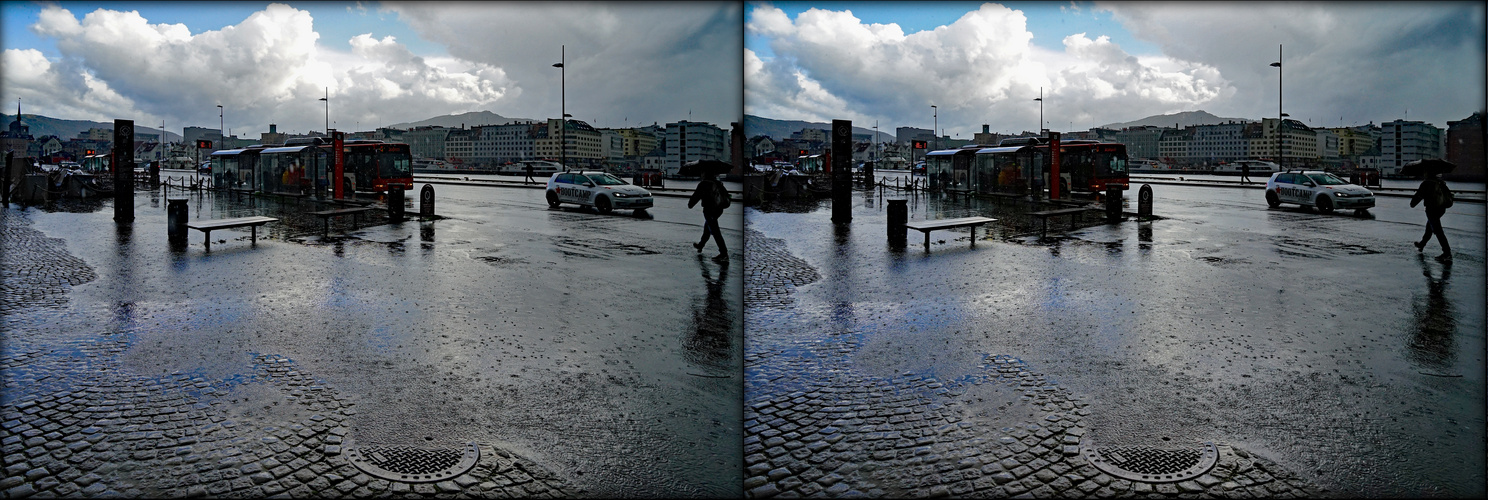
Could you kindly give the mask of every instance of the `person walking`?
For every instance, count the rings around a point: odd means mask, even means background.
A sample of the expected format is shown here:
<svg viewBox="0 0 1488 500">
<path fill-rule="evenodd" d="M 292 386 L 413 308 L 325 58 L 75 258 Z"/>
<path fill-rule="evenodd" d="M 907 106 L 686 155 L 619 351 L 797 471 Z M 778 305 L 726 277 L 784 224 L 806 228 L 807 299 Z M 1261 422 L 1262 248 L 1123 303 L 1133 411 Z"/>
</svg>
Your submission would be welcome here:
<svg viewBox="0 0 1488 500">
<path fill-rule="evenodd" d="M 718 219 L 722 213 L 731 203 L 728 193 L 724 185 L 717 178 L 715 172 L 705 171 L 694 192 L 689 199 L 688 208 L 692 208 L 701 201 L 705 220 L 701 241 L 692 245 L 701 253 L 711 234 L 719 250 L 719 254 L 713 259 L 721 262 L 729 259 L 725 242 L 718 225 Z"/>
<path fill-rule="evenodd" d="M 1241 184 L 1243 185 L 1247 184 L 1251 182 L 1249 178 L 1250 172 L 1250 167 L 1249 163 L 1242 163 L 1241 168 Z"/>
<path fill-rule="evenodd" d="M 525 170 L 526 178 L 523 183 L 532 183 L 536 182 L 533 176 L 534 174 L 534 166 L 529 162 L 525 164 Z"/>
<path fill-rule="evenodd" d="M 1440 173 L 1430 173 L 1423 181 L 1413 196 L 1409 206 L 1413 208 L 1424 201 L 1427 220 L 1425 231 L 1421 240 L 1414 243 L 1419 252 L 1423 250 L 1434 234 L 1444 252 L 1438 256 L 1437 260 L 1445 262 L 1451 261 L 1452 256 L 1449 244 L 1440 221 L 1445 212 L 1453 203 L 1453 195 L 1441 177 Z"/>
</svg>

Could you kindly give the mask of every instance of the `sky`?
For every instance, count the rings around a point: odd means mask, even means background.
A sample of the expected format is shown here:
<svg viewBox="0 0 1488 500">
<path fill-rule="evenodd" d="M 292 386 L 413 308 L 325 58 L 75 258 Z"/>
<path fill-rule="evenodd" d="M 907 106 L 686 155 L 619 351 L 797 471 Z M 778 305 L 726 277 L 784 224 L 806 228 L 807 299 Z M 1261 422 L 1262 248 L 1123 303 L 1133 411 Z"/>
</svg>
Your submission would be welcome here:
<svg viewBox="0 0 1488 500">
<path fill-rule="evenodd" d="M 947 136 L 969 139 L 986 124 L 993 133 L 1018 133 L 1043 127 L 1057 131 L 1076 131 L 1163 114 L 1201 110 L 1226 118 L 1272 119 L 1282 112 L 1313 127 L 1351 126 L 1404 119 L 1442 126 L 1484 109 L 1485 42 L 1483 2 L 824 2 L 752 2 L 745 5 L 745 113 L 768 118 L 822 122 L 847 118 L 855 125 L 893 133 L 896 127 L 938 128 Z"/>
<path fill-rule="evenodd" d="M 509 118 L 556 119 L 563 111 L 598 127 L 621 128 L 692 119 L 726 128 L 741 119 L 743 4 L 736 2 L 410 2 L 30 2 L 0 1 L 0 77 L 0 98 L 10 114 L 19 99 L 24 113 L 79 120 L 133 119 L 139 125 L 180 132 L 185 125 L 217 129 L 220 119 L 234 136 L 255 138 L 275 123 L 280 132 L 303 133 L 331 128 L 354 131 L 472 111 L 490 111 Z"/>
</svg>

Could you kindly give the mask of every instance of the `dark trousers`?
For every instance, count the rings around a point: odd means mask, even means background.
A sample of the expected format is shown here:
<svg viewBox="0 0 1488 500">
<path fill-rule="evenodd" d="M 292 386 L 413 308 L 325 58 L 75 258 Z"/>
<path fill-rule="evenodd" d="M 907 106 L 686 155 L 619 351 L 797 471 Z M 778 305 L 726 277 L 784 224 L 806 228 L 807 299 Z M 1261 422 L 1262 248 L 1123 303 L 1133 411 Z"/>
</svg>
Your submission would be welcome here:
<svg viewBox="0 0 1488 500">
<path fill-rule="evenodd" d="M 1426 212 L 1428 218 L 1425 230 L 1420 245 L 1423 246 L 1428 243 L 1433 235 L 1435 235 L 1444 253 L 1450 254 L 1451 253 L 1449 244 L 1444 232 L 1440 219 L 1444 214 L 1445 210 L 1441 209 L 1433 210 L 1429 208 Z"/>
<path fill-rule="evenodd" d="M 711 235 L 719 249 L 719 253 L 726 255 L 727 251 L 725 243 L 718 224 L 718 219 L 721 214 L 709 214 L 705 213 L 705 222 L 702 237 L 698 244 L 700 247 L 706 245 L 709 237 Z"/>
</svg>

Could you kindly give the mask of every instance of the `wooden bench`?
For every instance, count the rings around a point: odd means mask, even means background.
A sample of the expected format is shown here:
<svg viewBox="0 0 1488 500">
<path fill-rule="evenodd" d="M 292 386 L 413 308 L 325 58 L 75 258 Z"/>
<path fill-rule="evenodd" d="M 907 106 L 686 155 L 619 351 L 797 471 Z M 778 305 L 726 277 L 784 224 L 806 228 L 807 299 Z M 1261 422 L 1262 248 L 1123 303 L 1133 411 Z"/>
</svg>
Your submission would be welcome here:
<svg viewBox="0 0 1488 500">
<path fill-rule="evenodd" d="M 975 227 L 998 220 L 996 219 L 976 216 L 974 217 L 969 217 L 905 223 L 905 227 L 921 231 L 925 237 L 925 248 L 928 253 L 929 249 L 930 237 L 930 232 L 934 230 L 967 227 L 971 227 L 971 245 L 975 246 Z"/>
<path fill-rule="evenodd" d="M 223 229 L 248 226 L 252 228 L 251 241 L 256 243 L 256 228 L 270 222 L 275 222 L 279 220 L 275 218 L 259 216 L 237 218 L 205 220 L 194 221 L 187 224 L 187 228 L 204 231 L 206 249 L 210 251 L 210 231 L 217 229 Z"/>
<path fill-rule="evenodd" d="M 1080 220 L 1083 213 L 1091 209 L 1081 207 L 1079 208 L 1068 208 L 1052 210 L 1033 212 L 1028 213 L 1028 215 L 1040 219 L 1042 224 L 1041 237 L 1046 236 L 1049 217 L 1064 215 L 1072 215 L 1072 223 L 1076 220 Z"/>
<path fill-rule="evenodd" d="M 359 221 L 359 215 L 364 212 L 375 210 L 377 208 L 370 206 L 357 206 L 359 207 L 337 209 L 313 212 L 309 212 L 309 214 L 319 217 L 323 220 L 324 226 L 324 233 L 328 235 L 328 227 L 330 218 L 349 214 L 354 216 L 354 224 Z"/>
</svg>

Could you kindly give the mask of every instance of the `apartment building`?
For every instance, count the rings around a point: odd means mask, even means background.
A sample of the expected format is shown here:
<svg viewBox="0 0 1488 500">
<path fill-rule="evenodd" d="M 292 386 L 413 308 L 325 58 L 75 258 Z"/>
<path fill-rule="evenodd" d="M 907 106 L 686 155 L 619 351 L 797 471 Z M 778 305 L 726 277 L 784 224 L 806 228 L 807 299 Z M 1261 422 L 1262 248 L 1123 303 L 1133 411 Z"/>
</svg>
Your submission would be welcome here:
<svg viewBox="0 0 1488 500">
<path fill-rule="evenodd" d="M 667 175 L 675 175 L 682 165 L 692 161 L 710 159 L 728 162 L 729 156 L 726 147 L 726 132 L 720 128 L 711 124 L 699 122 L 680 121 L 666 124 L 666 161 L 665 170 Z"/>
<path fill-rule="evenodd" d="M 1443 130 L 1427 123 L 1416 121 L 1395 120 L 1381 124 L 1380 149 L 1380 165 L 1385 173 L 1397 173 L 1400 168 L 1411 161 L 1428 158 L 1442 158 L 1444 137 Z"/>
</svg>

